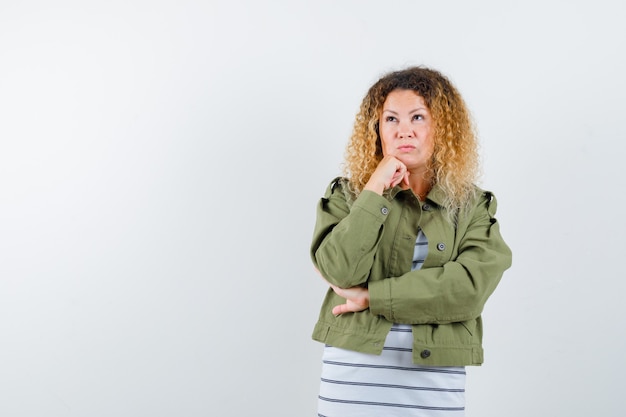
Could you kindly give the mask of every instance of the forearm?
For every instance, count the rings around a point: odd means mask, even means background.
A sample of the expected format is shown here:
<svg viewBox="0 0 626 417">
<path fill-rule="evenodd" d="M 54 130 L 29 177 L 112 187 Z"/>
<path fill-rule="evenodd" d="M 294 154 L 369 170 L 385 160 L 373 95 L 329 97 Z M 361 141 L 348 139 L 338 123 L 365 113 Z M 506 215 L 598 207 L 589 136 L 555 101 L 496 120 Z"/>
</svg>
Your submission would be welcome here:
<svg viewBox="0 0 626 417">
<path fill-rule="evenodd" d="M 496 205 L 495 201 L 484 199 L 473 214 L 474 217 L 463 226 L 458 248 L 458 255 L 440 266 L 432 265 L 397 276 L 370 282 L 370 311 L 391 321 L 416 324 L 431 323 L 445 323 L 468 320 L 478 317 L 481 313 L 487 300 L 498 284 L 505 270 L 510 267 L 512 258 L 510 249 L 501 236 L 499 230 L 499 224 L 494 217 Z"/>
<path fill-rule="evenodd" d="M 481 313 L 488 298 L 494 291 L 502 276 L 502 272 L 498 273 L 492 272 L 487 273 L 476 270 L 468 272 L 465 266 L 457 262 L 451 262 L 441 267 L 409 272 L 403 276 L 390 278 L 369 283 L 370 307 L 372 314 L 380 315 L 393 322 L 413 324 L 443 324 L 468 320 L 478 317 Z"/>
<path fill-rule="evenodd" d="M 318 208 L 318 213 L 313 242 L 311 248 L 311 254 L 314 265 L 329 282 L 341 288 L 347 288 L 364 284 L 368 279 L 381 236 L 388 211 L 387 206 L 387 200 L 373 192 L 363 191 L 348 211 L 342 213 L 337 203 L 331 199 L 322 199 Z"/>
</svg>

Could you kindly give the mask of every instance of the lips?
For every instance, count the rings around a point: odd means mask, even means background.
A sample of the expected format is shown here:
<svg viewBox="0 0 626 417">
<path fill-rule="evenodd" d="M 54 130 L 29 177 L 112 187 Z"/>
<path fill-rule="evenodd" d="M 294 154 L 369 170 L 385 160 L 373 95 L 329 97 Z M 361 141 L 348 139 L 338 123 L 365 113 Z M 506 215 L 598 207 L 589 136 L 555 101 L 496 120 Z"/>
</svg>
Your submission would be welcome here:
<svg viewBox="0 0 626 417">
<path fill-rule="evenodd" d="M 398 150 L 404 152 L 409 152 L 415 149 L 416 149 L 416 147 L 411 145 L 403 145 L 398 147 Z"/>
</svg>

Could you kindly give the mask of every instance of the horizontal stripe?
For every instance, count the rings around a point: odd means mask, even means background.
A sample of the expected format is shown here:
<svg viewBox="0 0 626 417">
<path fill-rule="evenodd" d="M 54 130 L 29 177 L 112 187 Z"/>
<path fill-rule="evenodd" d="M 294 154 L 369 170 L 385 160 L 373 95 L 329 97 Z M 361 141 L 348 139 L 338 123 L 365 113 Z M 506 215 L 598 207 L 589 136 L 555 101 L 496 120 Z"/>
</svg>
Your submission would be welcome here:
<svg viewBox="0 0 626 417">
<path fill-rule="evenodd" d="M 402 327 L 404 328 L 396 327 L 392 327 L 390 330 L 390 331 L 395 332 L 404 332 L 409 333 L 407 332 L 412 332 L 412 328 L 410 327 Z"/>
<path fill-rule="evenodd" d="M 362 386 L 371 387 L 387 388 L 398 389 L 417 390 L 422 391 L 445 392 L 465 392 L 465 389 L 451 389 L 443 388 L 423 387 L 400 385 L 392 384 L 388 384 L 357 382 L 344 381 L 332 380 L 324 378 L 321 378 L 322 381 L 328 383 L 346 385 Z"/>
<path fill-rule="evenodd" d="M 399 347 L 387 346 L 389 347 L 384 347 L 383 350 L 394 351 L 408 352 L 412 352 L 412 348 L 407 348 Z"/>
<path fill-rule="evenodd" d="M 356 363 L 342 362 L 323 360 L 323 363 L 330 365 L 342 366 L 357 367 L 369 368 L 378 369 L 386 369 L 403 370 L 417 372 L 427 372 L 448 374 L 452 374 L 465 375 L 466 373 L 465 368 L 458 368 L 458 369 L 447 367 L 443 368 L 435 367 L 430 367 L 426 368 L 422 367 L 409 367 L 386 365 L 379 365 Z"/>
<path fill-rule="evenodd" d="M 389 403 L 366 401 L 359 401 L 347 400 L 335 399 L 319 396 L 317 397 L 323 401 L 333 402 L 345 404 L 366 405 L 370 406 L 393 407 L 405 408 L 414 409 L 431 410 L 442 411 L 464 411 L 466 407 L 439 407 L 416 405 L 403 404 L 393 403 Z"/>
</svg>

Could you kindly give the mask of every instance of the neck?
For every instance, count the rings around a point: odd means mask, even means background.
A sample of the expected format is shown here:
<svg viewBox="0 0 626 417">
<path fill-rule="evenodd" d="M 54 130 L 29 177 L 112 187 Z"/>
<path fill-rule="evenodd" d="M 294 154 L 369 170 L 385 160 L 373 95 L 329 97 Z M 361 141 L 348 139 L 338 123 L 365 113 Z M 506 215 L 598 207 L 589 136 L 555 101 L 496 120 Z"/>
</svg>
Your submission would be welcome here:
<svg viewBox="0 0 626 417">
<path fill-rule="evenodd" d="M 430 176 L 423 172 L 418 173 L 410 173 L 409 178 L 409 185 L 405 188 L 410 188 L 414 193 L 420 200 L 424 200 L 432 187 L 431 183 Z"/>
</svg>

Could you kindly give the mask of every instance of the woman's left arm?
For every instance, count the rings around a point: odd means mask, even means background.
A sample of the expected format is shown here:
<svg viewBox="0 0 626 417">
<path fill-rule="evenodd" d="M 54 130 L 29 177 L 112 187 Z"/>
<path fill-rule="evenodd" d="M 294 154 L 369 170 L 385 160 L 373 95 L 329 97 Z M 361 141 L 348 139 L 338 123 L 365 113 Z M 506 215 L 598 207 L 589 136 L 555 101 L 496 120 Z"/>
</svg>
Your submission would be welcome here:
<svg viewBox="0 0 626 417">
<path fill-rule="evenodd" d="M 505 270 L 511 266 L 512 257 L 511 250 L 502 238 L 495 216 L 497 205 L 496 199 L 489 193 L 485 193 L 481 198 L 471 214 L 471 220 L 460 242 L 458 256 L 453 260 L 438 267 L 431 267 L 409 272 L 397 277 L 393 277 L 369 283 L 368 293 L 369 307 L 372 314 L 380 315 L 393 322 L 412 324 L 440 324 L 463 321 L 473 319 L 480 315 L 488 298 L 496 288 Z"/>
</svg>

